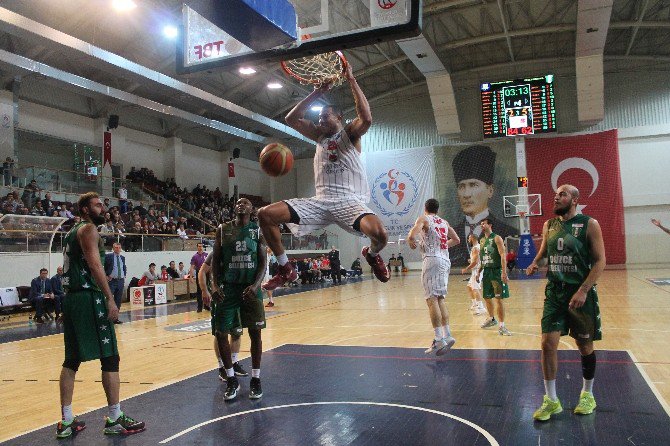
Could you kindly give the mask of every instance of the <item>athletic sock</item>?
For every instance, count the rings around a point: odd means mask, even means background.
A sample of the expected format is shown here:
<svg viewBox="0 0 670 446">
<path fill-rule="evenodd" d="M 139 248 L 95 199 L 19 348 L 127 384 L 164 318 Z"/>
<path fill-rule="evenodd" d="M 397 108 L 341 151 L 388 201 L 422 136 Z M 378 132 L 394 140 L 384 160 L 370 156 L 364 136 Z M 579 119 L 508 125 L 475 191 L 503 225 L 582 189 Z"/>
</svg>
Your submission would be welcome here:
<svg viewBox="0 0 670 446">
<path fill-rule="evenodd" d="M 441 327 L 445 335 L 445 337 L 450 337 L 451 335 L 449 324 L 446 325 Z"/>
<path fill-rule="evenodd" d="M 260 369 L 253 369 L 252 367 L 251 374 L 252 378 L 260 378 Z"/>
<path fill-rule="evenodd" d="M 501 328 L 505 326 L 505 323 L 503 322 L 499 322 L 499 325 Z"/>
<path fill-rule="evenodd" d="M 220 368 L 224 367 L 224 363 L 222 359 L 221 358 L 217 358 L 218 360 L 219 368 Z"/>
<path fill-rule="evenodd" d="M 588 379 L 583 379 L 583 386 L 582 391 L 585 392 L 592 393 L 594 379 L 586 380 Z"/>
<path fill-rule="evenodd" d="M 553 401 L 557 401 L 556 386 L 556 381 L 555 379 L 553 380 L 544 380 L 545 394 Z"/>
<path fill-rule="evenodd" d="M 74 417 L 72 409 L 72 405 L 68 405 L 66 406 L 62 406 L 62 418 L 66 423 L 70 423 L 73 421 Z"/>
<path fill-rule="evenodd" d="M 238 360 L 238 353 L 231 353 L 231 358 L 233 363 L 236 363 Z"/>
<path fill-rule="evenodd" d="M 121 416 L 122 412 L 120 407 L 120 403 L 116 403 L 116 404 L 108 406 L 108 416 L 111 420 L 115 421 Z"/>
<path fill-rule="evenodd" d="M 228 377 L 233 377 L 234 375 L 234 368 L 231 367 L 230 369 L 225 369 L 227 378 Z"/>
<path fill-rule="evenodd" d="M 288 264 L 288 258 L 286 254 L 287 253 L 285 253 L 278 256 L 277 255 L 277 260 L 280 266 L 284 266 L 287 262 Z"/>
<path fill-rule="evenodd" d="M 436 340 L 440 340 L 443 338 L 443 334 L 442 327 L 435 327 L 434 330 L 434 339 Z"/>
</svg>

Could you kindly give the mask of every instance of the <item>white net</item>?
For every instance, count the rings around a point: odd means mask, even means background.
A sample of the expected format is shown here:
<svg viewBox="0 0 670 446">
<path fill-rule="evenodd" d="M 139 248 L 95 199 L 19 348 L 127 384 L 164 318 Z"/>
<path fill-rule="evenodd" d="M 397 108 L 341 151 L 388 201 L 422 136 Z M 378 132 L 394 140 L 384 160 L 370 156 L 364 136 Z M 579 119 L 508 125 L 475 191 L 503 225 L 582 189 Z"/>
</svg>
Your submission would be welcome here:
<svg viewBox="0 0 670 446">
<path fill-rule="evenodd" d="M 320 85 L 330 81 L 334 87 L 340 85 L 344 80 L 345 61 L 339 52 L 330 52 L 312 56 L 304 57 L 281 62 L 282 66 L 287 73 L 298 80 L 302 84 L 307 84 Z"/>
</svg>

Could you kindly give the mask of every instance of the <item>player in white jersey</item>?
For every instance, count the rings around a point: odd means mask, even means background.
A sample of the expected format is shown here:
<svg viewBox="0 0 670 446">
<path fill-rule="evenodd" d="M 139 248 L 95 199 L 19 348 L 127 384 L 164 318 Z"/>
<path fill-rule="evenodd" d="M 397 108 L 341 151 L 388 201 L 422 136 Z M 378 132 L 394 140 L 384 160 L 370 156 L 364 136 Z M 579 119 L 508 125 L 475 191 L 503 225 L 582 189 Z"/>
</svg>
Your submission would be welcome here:
<svg viewBox="0 0 670 446">
<path fill-rule="evenodd" d="M 320 113 L 318 125 L 304 117 L 310 105 L 330 89 L 332 83 L 326 83 L 317 88 L 291 110 L 286 117 L 287 124 L 299 132 L 317 143 L 314 159 L 314 171 L 316 195 L 310 198 L 297 198 L 274 203 L 261 209 L 259 213 L 259 222 L 268 245 L 277 257 L 279 265 L 277 274 L 262 286 L 264 290 L 271 290 L 297 278 L 297 273 L 288 261 L 281 239 L 279 224 L 286 223 L 295 235 L 302 235 L 334 223 L 348 231 L 359 235 L 364 234 L 370 238 L 371 246 L 363 248 L 362 254 L 371 266 L 376 277 L 383 282 L 389 281 L 390 276 L 379 253 L 387 243 L 387 233 L 380 219 L 366 205 L 370 197 L 369 187 L 364 167 L 360 157 L 362 137 L 373 123 L 368 101 L 354 78 L 351 67 L 347 64 L 346 75 L 355 101 L 357 117 L 345 126 L 342 114 L 332 106 L 325 106 Z"/>
<path fill-rule="evenodd" d="M 459 244 L 460 240 L 453 228 L 443 219 L 438 216 L 439 202 L 432 197 L 425 202 L 424 214 L 417 219 L 408 236 L 408 245 L 414 250 L 417 246 L 417 241 L 420 246 L 423 258 L 422 273 L 422 280 L 426 302 L 428 306 L 431 322 L 434 329 L 434 339 L 426 354 L 435 351 L 437 355 L 442 355 L 455 344 L 455 340 L 451 335 L 449 324 L 449 316 L 445 301 L 450 265 L 449 253 L 448 248 Z"/>
<path fill-rule="evenodd" d="M 486 312 L 481 296 L 481 275 L 478 277 L 481 261 L 479 257 L 480 245 L 474 233 L 470 233 L 468 237 L 468 242 L 470 246 L 472 246 L 470 253 L 470 264 L 460 272 L 464 275 L 467 271 L 471 271 L 471 276 L 468 282 L 467 286 L 471 299 L 471 305 L 469 309 L 473 311 L 476 316 Z"/>
</svg>

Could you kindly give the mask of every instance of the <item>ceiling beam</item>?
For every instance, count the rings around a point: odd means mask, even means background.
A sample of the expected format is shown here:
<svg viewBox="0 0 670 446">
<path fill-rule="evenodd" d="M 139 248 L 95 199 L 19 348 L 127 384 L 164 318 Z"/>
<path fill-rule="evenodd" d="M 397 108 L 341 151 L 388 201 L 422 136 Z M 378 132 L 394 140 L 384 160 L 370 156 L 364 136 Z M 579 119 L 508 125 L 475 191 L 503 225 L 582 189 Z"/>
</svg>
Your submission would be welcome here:
<svg viewBox="0 0 670 446">
<path fill-rule="evenodd" d="M 650 0 L 644 0 L 640 9 L 637 21 L 636 22 L 636 26 L 633 27 L 630 40 L 627 49 L 625 53 L 626 56 L 630 55 L 630 52 L 634 43 L 637 33 L 640 27 L 639 24 L 643 22 L 644 16 Z"/>
<path fill-rule="evenodd" d="M 504 7 L 501 0 L 497 0 L 497 4 L 500 14 L 501 21 L 503 29 L 503 33 L 505 37 L 511 61 L 513 62 L 515 61 L 514 56 L 511 40 L 511 38 L 508 32 L 508 28 L 506 18 L 505 19 Z"/>
</svg>

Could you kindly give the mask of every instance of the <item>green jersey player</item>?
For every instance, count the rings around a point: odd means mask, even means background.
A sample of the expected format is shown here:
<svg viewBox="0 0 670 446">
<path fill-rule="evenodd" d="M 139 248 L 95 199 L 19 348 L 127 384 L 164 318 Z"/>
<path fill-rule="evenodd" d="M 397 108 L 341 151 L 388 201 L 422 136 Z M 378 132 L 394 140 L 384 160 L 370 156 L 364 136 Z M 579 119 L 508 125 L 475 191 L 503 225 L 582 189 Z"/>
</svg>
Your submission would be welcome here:
<svg viewBox="0 0 670 446">
<path fill-rule="evenodd" d="M 261 329 L 265 327 L 265 316 L 260 285 L 265 276 L 266 252 L 265 243 L 258 224 L 250 219 L 253 207 L 248 199 L 240 198 L 234 207 L 235 217 L 233 221 L 220 225 L 217 229 L 212 261 L 213 289 L 212 297 L 216 302 L 213 312 L 213 319 L 212 323 L 227 377 L 227 388 L 224 396 L 224 400 L 231 400 L 235 398 L 239 389 L 239 384 L 234 372 L 231 350 L 227 334 L 239 331 L 240 327 L 247 327 L 251 342 L 252 372 L 249 397 L 253 399 L 261 398 L 260 368 L 262 348 Z"/>
<path fill-rule="evenodd" d="M 543 229 L 543 240 L 538 253 L 526 272 L 530 275 L 538 269 L 537 262 L 546 255 L 548 259 L 548 270 L 542 321 L 542 366 L 546 393 L 541 406 L 533 415 L 534 420 L 546 421 L 553 415 L 562 412 L 562 406 L 557 396 L 555 383 L 558 365 L 557 352 L 560 336 L 568 334 L 574 338 L 581 355 L 583 385 L 578 405 L 574 409 L 574 414 L 587 415 L 594 412 L 596 404 L 592 391 L 596 362 L 593 341 L 601 339 L 601 321 L 595 285 L 606 264 L 604 245 L 601 228 L 596 220 L 577 212 L 579 190 L 572 185 L 562 185 L 557 190 L 554 200 L 554 213 L 558 216 L 545 222 Z"/>
</svg>

